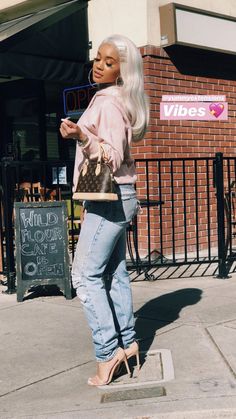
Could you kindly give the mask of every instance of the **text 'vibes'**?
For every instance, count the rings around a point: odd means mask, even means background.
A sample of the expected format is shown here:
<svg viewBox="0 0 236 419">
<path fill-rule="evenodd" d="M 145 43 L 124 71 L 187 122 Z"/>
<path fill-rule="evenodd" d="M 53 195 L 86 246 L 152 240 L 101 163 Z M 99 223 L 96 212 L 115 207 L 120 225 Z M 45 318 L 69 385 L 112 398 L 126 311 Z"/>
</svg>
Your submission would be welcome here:
<svg viewBox="0 0 236 419">
<path fill-rule="evenodd" d="M 160 119 L 163 120 L 224 120 L 228 120 L 228 103 L 226 102 L 211 103 L 207 102 L 187 102 L 183 103 L 179 102 L 160 102 Z"/>
</svg>

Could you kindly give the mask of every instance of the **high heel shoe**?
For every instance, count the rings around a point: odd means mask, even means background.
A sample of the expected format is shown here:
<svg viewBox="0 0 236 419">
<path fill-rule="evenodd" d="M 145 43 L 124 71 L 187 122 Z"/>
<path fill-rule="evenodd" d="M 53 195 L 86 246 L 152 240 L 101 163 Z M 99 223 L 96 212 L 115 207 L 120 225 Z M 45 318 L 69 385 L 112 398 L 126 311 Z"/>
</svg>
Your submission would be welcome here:
<svg viewBox="0 0 236 419">
<path fill-rule="evenodd" d="M 88 379 L 88 384 L 92 386 L 100 386 L 107 385 L 111 382 L 113 377 L 116 370 L 116 369 L 120 367 L 122 363 L 125 363 L 126 369 L 130 376 L 130 371 L 125 352 L 122 348 L 119 348 L 116 354 L 111 360 L 103 362 L 97 363 L 97 374 L 93 377 Z"/>
<path fill-rule="evenodd" d="M 139 350 L 139 346 L 137 342 L 135 340 L 128 348 L 124 350 L 127 360 L 134 356 L 136 356 L 136 362 L 138 371 L 139 371 L 141 366 L 140 363 Z"/>
<path fill-rule="evenodd" d="M 136 361 L 138 373 L 140 370 L 141 366 L 140 364 L 139 349 L 138 343 L 135 340 L 128 348 L 124 350 L 127 360 L 134 356 L 136 356 Z M 114 374 L 115 377 L 120 375 L 122 369 L 122 365 L 121 364 L 115 369 Z"/>
</svg>

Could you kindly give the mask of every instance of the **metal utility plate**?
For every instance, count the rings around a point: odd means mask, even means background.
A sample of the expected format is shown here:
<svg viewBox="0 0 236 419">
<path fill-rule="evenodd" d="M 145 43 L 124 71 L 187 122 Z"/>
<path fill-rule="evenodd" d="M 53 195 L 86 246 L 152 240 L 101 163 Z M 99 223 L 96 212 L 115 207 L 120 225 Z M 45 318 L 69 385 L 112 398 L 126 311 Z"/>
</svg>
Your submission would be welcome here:
<svg viewBox="0 0 236 419">
<path fill-rule="evenodd" d="M 109 389 L 118 388 L 127 388 L 144 386 L 156 384 L 160 384 L 170 380 L 174 379 L 174 370 L 172 358 L 170 350 L 166 349 L 159 349 L 157 350 L 151 350 L 147 352 L 140 351 L 140 355 L 141 367 L 140 371 L 137 371 L 136 364 L 136 358 L 132 357 L 129 361 L 131 372 L 131 377 L 129 377 L 124 368 L 123 368 L 120 376 L 109 384 Z M 106 389 L 107 391 L 107 386 L 99 386 L 100 389 Z"/>
<path fill-rule="evenodd" d="M 109 392 L 102 395 L 101 399 L 101 403 L 117 402 L 120 401 L 135 400 L 147 398 L 154 398 L 163 396 L 167 395 L 164 387 L 160 386 L 161 387 L 153 387 L 139 388 L 127 390 L 118 391 L 114 392 Z"/>
</svg>

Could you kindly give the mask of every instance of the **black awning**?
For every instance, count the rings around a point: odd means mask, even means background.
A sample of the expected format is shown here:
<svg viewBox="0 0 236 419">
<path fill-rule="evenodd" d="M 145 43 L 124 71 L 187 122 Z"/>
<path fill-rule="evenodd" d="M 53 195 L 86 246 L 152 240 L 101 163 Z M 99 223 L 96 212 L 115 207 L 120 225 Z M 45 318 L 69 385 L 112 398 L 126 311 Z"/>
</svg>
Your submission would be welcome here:
<svg viewBox="0 0 236 419">
<path fill-rule="evenodd" d="M 212 50 L 202 49 L 188 46 L 178 45 L 172 45 L 164 48 L 173 63 L 180 73 L 188 75 L 199 76 L 203 77 L 212 78 L 232 80 L 236 79 L 236 54 L 229 54 Z"/>
<path fill-rule="evenodd" d="M 17 76 L 36 79 L 61 81 L 78 83 L 83 74 L 85 64 L 88 60 L 88 36 L 87 13 L 87 0 L 74 0 L 46 10 L 33 13 L 23 17 L 0 24 L 0 75 L 11 76 Z"/>
</svg>

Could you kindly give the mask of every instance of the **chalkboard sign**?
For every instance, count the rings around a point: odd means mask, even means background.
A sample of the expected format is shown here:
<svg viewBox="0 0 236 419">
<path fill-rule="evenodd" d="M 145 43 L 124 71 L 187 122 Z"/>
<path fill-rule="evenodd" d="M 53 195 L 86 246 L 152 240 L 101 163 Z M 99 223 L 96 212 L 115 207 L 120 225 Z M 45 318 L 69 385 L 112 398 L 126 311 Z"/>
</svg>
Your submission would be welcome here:
<svg viewBox="0 0 236 419">
<path fill-rule="evenodd" d="M 68 241 L 67 220 L 67 208 L 65 202 L 30 202 L 24 203 L 16 201 L 15 206 L 15 227 L 16 249 L 16 267 L 17 289 L 17 301 L 23 301 L 24 293 L 33 286 L 40 285 L 57 285 L 69 300 L 71 297 L 71 284 L 69 266 Z"/>
</svg>

